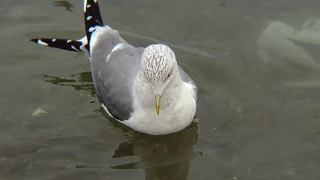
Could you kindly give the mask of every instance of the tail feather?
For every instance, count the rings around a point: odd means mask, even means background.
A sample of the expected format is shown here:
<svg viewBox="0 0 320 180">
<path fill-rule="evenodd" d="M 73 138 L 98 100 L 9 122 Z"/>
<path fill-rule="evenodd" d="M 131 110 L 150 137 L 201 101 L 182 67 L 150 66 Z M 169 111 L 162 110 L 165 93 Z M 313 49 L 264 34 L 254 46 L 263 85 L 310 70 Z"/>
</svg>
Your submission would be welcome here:
<svg viewBox="0 0 320 180">
<path fill-rule="evenodd" d="M 54 48 L 62 49 L 70 51 L 81 52 L 86 52 L 87 50 L 83 47 L 85 47 L 87 43 L 86 41 L 74 40 L 63 39 L 47 38 L 35 38 L 37 39 L 32 39 L 30 40 L 38 44 Z"/>
<path fill-rule="evenodd" d="M 86 33 L 87 38 L 87 42 L 90 42 L 91 36 L 94 31 L 96 26 L 103 26 L 103 23 L 99 7 L 98 0 L 84 0 L 84 17 Z M 87 43 L 86 47 L 89 51 L 90 50 L 89 43 Z"/>
</svg>

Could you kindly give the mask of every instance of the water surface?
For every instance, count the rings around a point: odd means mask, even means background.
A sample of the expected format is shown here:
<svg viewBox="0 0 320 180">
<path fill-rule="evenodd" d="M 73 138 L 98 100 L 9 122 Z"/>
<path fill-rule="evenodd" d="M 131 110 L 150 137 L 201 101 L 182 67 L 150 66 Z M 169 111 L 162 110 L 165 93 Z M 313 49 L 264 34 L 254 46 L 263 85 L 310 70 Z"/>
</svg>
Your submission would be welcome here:
<svg viewBox="0 0 320 180">
<path fill-rule="evenodd" d="M 100 2 L 104 22 L 116 29 L 132 44 L 142 46 L 157 42 L 169 44 L 174 49 L 179 63 L 194 79 L 199 87 L 199 99 L 197 116 L 200 120 L 199 124 L 194 123 L 184 131 L 167 136 L 153 137 L 134 132 L 108 119 L 101 110 L 94 93 L 88 61 L 84 55 L 38 46 L 28 40 L 34 37 L 58 37 L 75 39 L 83 36 L 82 1 L 76 0 L 61 2 L 35 0 L 31 1 L 17 0 L 6 0 L 1 3 L 0 12 L 0 95 L 0 179 L 11 180 L 21 179 L 26 180 L 115 179 L 190 179 L 205 180 L 209 179 L 284 180 L 288 179 L 315 180 L 320 179 L 320 112 L 320 87 L 313 82 L 309 87 L 298 82 L 320 81 L 320 72 L 291 63 L 286 65 L 290 72 L 279 66 L 270 64 L 266 65 L 256 54 L 258 37 L 271 20 L 283 21 L 298 29 L 309 18 L 320 19 L 320 1 L 312 0 L 250 0 L 236 1 L 186 0 L 166 1 L 156 0 L 148 1 L 108 0 Z M 303 46 L 316 60 L 320 60 L 319 46 Z M 41 116 L 31 116 L 38 107 L 44 110 L 48 113 Z"/>
</svg>

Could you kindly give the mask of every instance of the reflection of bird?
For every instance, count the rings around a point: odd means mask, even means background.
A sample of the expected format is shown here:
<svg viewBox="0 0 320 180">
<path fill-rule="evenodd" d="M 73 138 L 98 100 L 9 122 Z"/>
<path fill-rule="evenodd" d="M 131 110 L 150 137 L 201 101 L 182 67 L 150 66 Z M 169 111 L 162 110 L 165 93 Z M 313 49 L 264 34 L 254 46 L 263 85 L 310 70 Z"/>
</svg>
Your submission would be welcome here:
<svg viewBox="0 0 320 180">
<path fill-rule="evenodd" d="M 315 69 L 320 70 L 320 65 L 303 49 L 297 45 L 291 40 L 295 39 L 297 33 L 294 28 L 279 21 L 272 21 L 269 25 L 261 34 L 258 39 L 258 43 L 257 44 L 259 48 L 257 52 L 258 56 L 266 62 L 271 61 L 274 63 L 280 64 L 285 67 L 285 61 L 289 62 L 293 62 L 302 66 Z"/>
<path fill-rule="evenodd" d="M 61 6 L 65 7 L 67 10 L 68 11 L 72 12 L 74 10 L 71 8 L 74 8 L 73 3 L 72 5 L 69 1 L 65 0 L 55 0 L 54 2 L 54 6 L 59 6 L 57 7 Z"/>
<path fill-rule="evenodd" d="M 168 46 L 161 44 L 157 44 L 151 45 L 145 48 L 136 48 L 129 44 L 121 37 L 117 31 L 103 24 L 97 0 L 85 0 L 84 4 L 86 35 L 84 38 L 78 40 L 50 39 L 46 38 L 32 39 L 36 43 L 47 46 L 57 48 L 73 51 L 80 51 L 84 52 L 89 56 L 94 85 L 98 98 L 106 112 L 113 118 L 139 132 L 156 135 L 173 133 L 181 130 L 187 127 L 192 121 L 195 115 L 197 90 L 196 86 L 192 79 L 183 70 L 177 63 L 174 52 Z"/>
<path fill-rule="evenodd" d="M 140 156 L 141 160 L 138 162 L 133 162 L 115 166 L 111 168 L 118 169 L 144 169 L 146 173 L 146 180 L 156 179 L 157 180 L 183 180 L 187 179 L 189 171 L 189 161 L 195 157 L 198 153 L 194 151 L 194 147 L 193 147 L 197 140 L 197 123 L 193 123 L 188 128 L 180 132 L 173 134 L 162 136 L 150 136 L 143 134 L 135 132 L 132 136 L 128 138 L 129 142 L 125 142 L 120 144 L 118 149 L 115 152 L 113 158 L 119 158 L 127 156 Z"/>
<path fill-rule="evenodd" d="M 43 76 L 44 81 L 47 82 L 57 85 L 64 86 L 70 86 L 74 88 L 76 90 L 84 90 L 88 92 L 93 96 L 95 96 L 94 87 L 92 80 L 91 72 L 83 72 L 81 73 L 72 75 L 72 77 L 76 77 L 68 79 L 57 77 L 52 76 L 44 75 Z"/>
</svg>

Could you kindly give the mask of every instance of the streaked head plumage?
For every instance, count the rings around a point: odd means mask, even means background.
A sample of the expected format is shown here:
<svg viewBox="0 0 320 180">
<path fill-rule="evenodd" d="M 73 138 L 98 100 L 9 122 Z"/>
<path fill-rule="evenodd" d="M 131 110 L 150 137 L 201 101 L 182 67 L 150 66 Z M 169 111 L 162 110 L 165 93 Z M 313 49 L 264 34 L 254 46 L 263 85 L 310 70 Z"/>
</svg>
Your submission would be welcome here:
<svg viewBox="0 0 320 180">
<path fill-rule="evenodd" d="M 155 44 L 148 46 L 144 51 L 142 55 L 141 64 L 141 71 L 145 77 L 149 82 L 154 83 L 164 82 L 172 72 L 176 64 L 177 64 L 174 52 L 167 46 L 163 44 Z"/>
</svg>

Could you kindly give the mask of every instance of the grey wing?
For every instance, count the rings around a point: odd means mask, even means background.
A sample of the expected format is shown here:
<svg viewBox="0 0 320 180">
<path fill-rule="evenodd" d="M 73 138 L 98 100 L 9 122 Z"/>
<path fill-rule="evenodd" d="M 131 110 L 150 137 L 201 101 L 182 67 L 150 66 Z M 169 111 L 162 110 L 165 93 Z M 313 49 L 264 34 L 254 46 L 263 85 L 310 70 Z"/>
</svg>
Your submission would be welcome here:
<svg viewBox="0 0 320 180">
<path fill-rule="evenodd" d="M 141 54 L 140 50 L 128 45 L 124 48 L 111 53 L 104 67 L 99 68 L 97 77 L 95 77 L 96 81 L 95 83 L 99 100 L 102 102 L 109 112 L 113 117 L 119 120 L 125 120 L 129 119 L 131 112 L 133 112 L 133 105 L 132 92 L 135 80 L 140 70 Z"/>
<path fill-rule="evenodd" d="M 111 29 L 108 27 L 103 29 L 95 29 L 97 34 L 93 34 L 91 41 L 95 43 L 90 43 L 91 49 L 91 69 L 96 93 L 99 100 L 106 107 L 104 107 L 110 115 L 119 120 L 125 120 L 129 118 L 132 111 L 132 94 L 131 94 L 135 78 L 140 70 L 142 48 L 136 48 L 126 43 L 120 36 L 117 31 Z"/>
<path fill-rule="evenodd" d="M 198 94 L 198 89 L 195 83 L 191 77 L 178 65 L 178 67 L 181 78 L 184 82 L 192 84 L 195 88 L 196 97 Z"/>
</svg>

